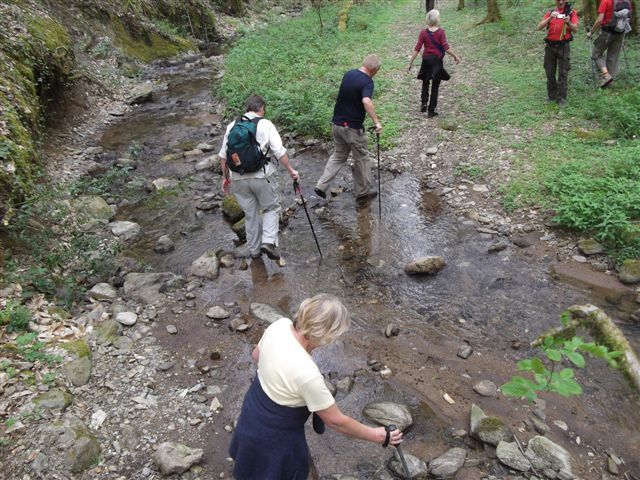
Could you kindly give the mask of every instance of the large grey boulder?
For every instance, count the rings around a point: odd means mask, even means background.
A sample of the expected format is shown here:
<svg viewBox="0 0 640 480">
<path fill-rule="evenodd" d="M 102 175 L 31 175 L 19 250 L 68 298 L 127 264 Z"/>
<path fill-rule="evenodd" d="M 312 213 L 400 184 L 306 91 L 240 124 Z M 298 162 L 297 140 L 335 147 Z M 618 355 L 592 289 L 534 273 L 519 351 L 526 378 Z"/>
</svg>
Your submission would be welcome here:
<svg viewBox="0 0 640 480">
<path fill-rule="evenodd" d="M 397 477 L 403 479 L 426 479 L 428 476 L 428 469 L 425 462 L 414 456 L 403 452 L 409 475 L 408 477 L 405 471 L 402 462 L 396 449 L 393 457 L 389 461 L 388 468 Z"/>
<path fill-rule="evenodd" d="M 270 324 L 286 316 L 285 314 L 278 309 L 270 305 L 259 303 L 251 303 L 250 308 L 250 312 L 253 316 L 262 321 Z"/>
<path fill-rule="evenodd" d="M 434 477 L 444 479 L 454 477 L 458 470 L 463 467 L 466 457 L 466 450 L 462 448 L 452 448 L 442 455 L 429 462 L 428 469 L 430 474 Z"/>
<path fill-rule="evenodd" d="M 578 248 L 581 253 L 586 256 L 600 254 L 604 252 L 604 247 L 599 243 L 593 239 L 583 239 L 578 242 Z"/>
<path fill-rule="evenodd" d="M 167 272 L 161 273 L 130 273 L 125 276 L 124 293 L 127 298 L 146 304 L 151 304 L 160 302 L 165 300 L 167 296 L 163 293 L 168 287 L 169 283 L 177 278 L 173 273 Z"/>
<path fill-rule="evenodd" d="M 397 426 L 397 428 L 403 431 L 414 424 L 411 413 L 406 405 L 396 403 L 388 401 L 381 402 L 371 402 L 366 405 L 363 410 L 363 416 L 374 423 L 384 426 L 392 424 Z"/>
<path fill-rule="evenodd" d="M 87 356 L 67 362 L 63 367 L 64 373 L 66 377 L 74 386 L 79 387 L 87 384 L 90 378 L 92 366 L 91 359 Z"/>
<path fill-rule="evenodd" d="M 73 402 L 73 396 L 69 393 L 56 388 L 47 392 L 40 394 L 33 398 L 32 402 L 39 408 L 51 410 L 64 410 Z"/>
<path fill-rule="evenodd" d="M 140 225 L 134 222 L 126 221 L 116 221 L 110 223 L 109 227 L 112 233 L 117 237 L 123 240 L 127 241 L 131 240 L 135 238 L 140 234 L 141 230 Z"/>
<path fill-rule="evenodd" d="M 157 253 L 164 254 L 174 250 L 175 247 L 173 242 L 169 235 L 162 235 L 157 241 L 154 247 L 154 251 Z"/>
<path fill-rule="evenodd" d="M 81 221 L 85 222 L 100 221 L 108 222 L 115 214 L 115 207 L 108 204 L 105 200 L 98 196 L 92 196 L 88 195 L 78 197 L 71 202 L 72 207 Z"/>
<path fill-rule="evenodd" d="M 531 465 L 529 460 L 522 453 L 515 442 L 513 443 L 502 441 L 497 445 L 496 454 L 499 460 L 505 465 L 517 471 L 526 472 L 530 470 Z"/>
<path fill-rule="evenodd" d="M 244 212 L 238 203 L 234 195 L 226 195 L 223 201 L 222 206 L 222 210 L 224 215 L 231 223 L 235 223 L 244 217 Z"/>
<path fill-rule="evenodd" d="M 443 257 L 437 256 L 427 256 L 415 260 L 405 265 L 405 272 L 410 275 L 421 274 L 433 275 L 437 273 L 446 266 L 446 262 Z"/>
<path fill-rule="evenodd" d="M 208 251 L 193 262 L 187 273 L 187 276 L 203 278 L 213 280 L 217 278 L 219 274 L 220 263 L 215 251 Z"/>
<path fill-rule="evenodd" d="M 571 472 L 571 458 L 568 452 L 562 447 L 556 444 L 546 437 L 542 436 L 536 436 L 529 441 L 525 454 L 536 469 L 540 470 L 551 469 L 557 472 Z"/>
<path fill-rule="evenodd" d="M 110 301 L 114 300 L 117 296 L 117 291 L 114 287 L 107 283 L 98 283 L 91 288 L 87 293 L 88 297 L 93 299 L 99 301 L 105 300 Z"/>
<path fill-rule="evenodd" d="M 67 429 L 74 438 L 71 444 L 66 450 L 64 456 L 64 463 L 67 469 L 73 473 L 79 473 L 100 462 L 100 446 L 97 440 L 89 431 L 86 427 L 76 427 Z"/>
<path fill-rule="evenodd" d="M 146 83 L 135 86 L 131 91 L 127 102 L 131 105 L 144 103 L 151 102 L 153 98 L 153 87 L 150 83 Z"/>
<path fill-rule="evenodd" d="M 502 441 L 512 442 L 513 438 L 513 433 L 501 420 L 496 417 L 489 417 L 476 405 L 472 403 L 470 419 L 470 435 L 475 438 L 489 444 L 496 446 Z"/>
<path fill-rule="evenodd" d="M 201 461 L 203 457 L 203 449 L 194 449 L 182 444 L 174 442 L 166 442 L 161 444 L 155 453 L 154 457 L 154 461 L 163 476 L 175 474 L 181 474 L 190 469 L 195 464 Z"/>
</svg>

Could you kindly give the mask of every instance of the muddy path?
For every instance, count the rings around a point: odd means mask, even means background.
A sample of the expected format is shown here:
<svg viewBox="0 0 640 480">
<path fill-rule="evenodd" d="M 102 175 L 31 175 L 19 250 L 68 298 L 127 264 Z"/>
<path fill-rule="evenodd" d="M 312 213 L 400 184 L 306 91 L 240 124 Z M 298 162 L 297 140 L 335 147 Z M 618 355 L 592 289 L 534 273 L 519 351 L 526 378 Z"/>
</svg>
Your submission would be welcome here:
<svg viewBox="0 0 640 480">
<path fill-rule="evenodd" d="M 608 276 L 559 254 L 558 242 L 539 240 L 552 233 L 554 240 L 564 236 L 528 219 L 509 219 L 502 234 L 478 220 L 478 215 L 499 214 L 493 197 L 474 190 L 474 183 L 451 177 L 456 165 L 484 140 L 440 129 L 425 118 L 409 130 L 392 152 L 382 152 L 381 211 L 377 199 L 360 209 L 354 204 L 350 171 L 344 168 L 334 184 L 337 193 L 328 203 L 312 195 L 329 153 L 321 141 L 310 147 L 285 135 L 285 144 L 293 155 L 323 255 L 320 259 L 305 215 L 285 174 L 280 176 L 281 205 L 292 212 L 279 238 L 287 264 L 283 269 L 266 259 L 249 260 L 245 270 L 240 257 L 214 281 L 201 283 L 186 296 L 182 292 L 160 306 L 152 331 L 176 367 L 155 380 L 155 390 L 188 388 L 201 378 L 207 384 L 224 385 L 223 410 L 183 438 L 163 416 L 146 419 L 146 428 L 159 438 L 178 440 L 205 448 L 203 478 L 217 478 L 232 471 L 226 453 L 229 437 L 224 427 L 233 424 L 254 369 L 248 355 L 265 327 L 248 314 L 251 302 L 271 304 L 291 316 L 302 299 L 323 291 L 341 296 L 353 315 L 353 328 L 341 341 L 316 353 L 321 370 L 339 378 L 358 372 L 350 394 L 337 394 L 340 407 L 359 419 L 363 405 L 374 399 L 399 400 L 412 406 L 417 423 L 407 436 L 406 452 L 433 459 L 453 445 L 464 445 L 471 450 L 470 457 L 481 460 L 486 455 L 476 443 L 451 436 L 453 430 L 468 428 L 469 407 L 473 402 L 504 419 L 524 442 L 536 433 L 526 421 L 534 407 L 522 401 L 479 397 L 471 388 L 479 380 L 490 379 L 500 386 L 516 372 L 515 361 L 533 355 L 528 343 L 559 322 L 559 315 L 570 304 L 595 303 L 615 318 L 636 349 L 640 347 L 640 327 L 627 321 L 636 294 Z M 216 153 L 225 124 L 218 101 L 210 97 L 211 63 L 196 58 L 157 65 L 147 78 L 154 86 L 154 101 L 132 110 L 99 131 L 93 138 L 104 151 L 99 161 L 107 165 L 128 154 L 133 144 L 139 147 L 136 175 L 150 181 L 160 178 L 178 179 L 180 187 L 156 203 L 122 203 L 116 218 L 140 223 L 144 236 L 124 249 L 123 254 L 143 262 L 150 270 L 184 274 L 193 261 L 207 250 L 233 251 L 239 242 L 219 211 L 196 208 L 203 202 L 219 199 L 220 176 L 211 169 L 196 171 L 195 164 Z M 600 478 L 607 446 L 626 458 L 631 471 L 640 471 L 640 403 L 621 375 L 594 361 L 588 370 L 577 374 L 586 392 L 581 398 L 566 399 L 545 395 L 550 438 L 567 448 L 575 459 L 576 472 L 586 478 Z M 310 431 L 308 437 L 315 463 L 321 475 L 340 473 L 369 477 L 391 453 L 329 432 L 320 438 Z M 417 278 L 404 274 L 405 263 L 423 255 L 443 255 L 448 266 L 435 277 Z M 211 305 L 226 305 L 252 325 L 246 333 L 231 332 L 225 324 L 210 323 L 204 314 Z M 442 109 L 454 115 L 472 115 L 457 109 L 447 92 L 478 74 L 471 63 L 442 90 Z M 521 249 L 509 241 L 506 250 L 489 254 L 491 244 L 517 236 L 528 237 L 530 246 Z M 157 238 L 169 234 L 175 242 L 175 251 L 161 255 L 152 251 Z M 367 367 L 367 360 L 379 360 L 393 371 L 392 379 L 384 381 Z M 413 14 L 399 30 L 407 33 L 407 43 L 397 46 L 400 55 L 421 23 Z M 463 469 L 457 478 L 480 478 L 481 465 Z M 215 149 L 189 158 L 183 155 L 204 142 Z M 400 336 L 387 339 L 382 332 L 390 322 L 400 326 Z M 454 205 L 449 188 L 456 190 L 473 209 Z M 465 341 L 475 352 L 465 361 L 455 354 Z M 394 165 L 399 158 L 411 165 L 399 174 Z M 426 147 L 439 145 L 436 157 L 425 157 Z M 555 419 L 569 424 L 567 432 L 553 426 Z M 178 325 L 178 335 L 166 333 L 167 324 Z M 456 402 L 451 404 L 442 399 L 445 392 Z"/>
</svg>

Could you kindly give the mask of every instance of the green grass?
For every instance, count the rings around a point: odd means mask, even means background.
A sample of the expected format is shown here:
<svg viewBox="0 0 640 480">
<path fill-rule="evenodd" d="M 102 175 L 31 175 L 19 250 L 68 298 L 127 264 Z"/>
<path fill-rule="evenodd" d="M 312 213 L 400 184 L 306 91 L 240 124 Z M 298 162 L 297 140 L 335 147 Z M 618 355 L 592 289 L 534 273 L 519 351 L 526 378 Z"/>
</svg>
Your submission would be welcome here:
<svg viewBox="0 0 640 480">
<path fill-rule="evenodd" d="M 342 75 L 349 69 L 358 68 L 366 54 L 377 53 L 384 62 L 375 80 L 374 101 L 384 129 L 381 140 L 383 146 L 388 145 L 397 137 L 406 119 L 403 109 L 398 107 L 397 99 L 399 86 L 384 72 L 406 67 L 406 59 L 390 55 L 397 42 L 393 24 L 406 12 L 398 6 L 406 4 L 408 0 L 385 1 L 371 0 L 355 6 L 350 10 L 347 29 L 341 33 L 337 26 L 340 3 L 323 8 L 324 30 L 321 34 L 316 13 L 310 10 L 299 18 L 287 20 L 249 34 L 237 43 L 225 60 L 225 75 L 214 92 L 228 101 L 228 114 L 236 115 L 242 111 L 243 103 L 251 93 L 263 95 L 267 102 L 267 115 L 279 128 L 327 138 L 330 132 L 330 122 Z"/>
<path fill-rule="evenodd" d="M 490 135 L 500 148 L 512 148 L 516 151 L 509 182 L 501 187 L 505 209 L 514 210 L 537 204 L 554 213 L 558 223 L 604 242 L 610 254 L 619 260 L 640 255 L 639 223 L 640 219 L 640 88 L 636 78 L 640 73 L 640 52 L 638 38 L 626 38 L 626 51 L 632 71 L 628 70 L 623 56 L 620 60 L 621 72 L 613 87 L 604 91 L 597 89 L 592 78 L 588 44 L 583 24 L 571 45 L 572 69 L 570 73 L 568 105 L 564 110 L 546 102 L 546 80 L 542 64 L 544 52 L 544 33 L 533 30 L 550 2 L 543 0 L 530 0 L 509 9 L 501 2 L 503 20 L 498 23 L 476 26 L 485 14 L 483 7 L 471 7 L 456 13 L 452 4 L 444 8 L 443 17 L 450 41 L 463 40 L 462 55 L 483 65 L 484 77 L 499 90 L 497 99 L 479 111 L 476 119 L 460 125 L 470 133 Z M 519 131 L 518 139 L 506 132 Z"/>
</svg>

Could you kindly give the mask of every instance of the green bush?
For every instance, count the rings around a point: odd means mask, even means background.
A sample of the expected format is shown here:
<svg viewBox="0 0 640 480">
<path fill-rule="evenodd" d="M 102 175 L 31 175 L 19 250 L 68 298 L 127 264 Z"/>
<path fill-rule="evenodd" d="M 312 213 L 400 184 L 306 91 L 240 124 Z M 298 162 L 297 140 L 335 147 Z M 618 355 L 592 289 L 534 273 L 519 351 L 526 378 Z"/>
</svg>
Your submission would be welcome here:
<svg viewBox="0 0 640 480">
<path fill-rule="evenodd" d="M 5 307 L 0 310 L 0 325 L 6 325 L 6 331 L 10 333 L 27 331 L 29 328 L 29 323 L 32 319 L 32 316 L 29 310 L 24 306 L 14 301 L 9 301 Z"/>
</svg>

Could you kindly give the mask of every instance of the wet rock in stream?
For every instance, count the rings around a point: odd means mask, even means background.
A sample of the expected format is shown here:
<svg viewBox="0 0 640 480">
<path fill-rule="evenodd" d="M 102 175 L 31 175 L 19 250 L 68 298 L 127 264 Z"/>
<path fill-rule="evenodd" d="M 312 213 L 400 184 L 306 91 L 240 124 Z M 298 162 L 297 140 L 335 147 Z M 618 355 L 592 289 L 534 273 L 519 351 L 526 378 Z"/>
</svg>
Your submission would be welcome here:
<svg viewBox="0 0 640 480">
<path fill-rule="evenodd" d="M 415 260 L 405 265 L 405 272 L 410 275 L 416 275 L 420 274 L 433 275 L 437 273 L 446 266 L 446 262 L 443 257 L 437 256 L 426 256 Z"/>
</svg>

